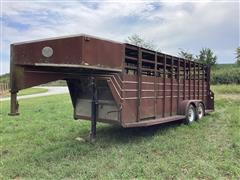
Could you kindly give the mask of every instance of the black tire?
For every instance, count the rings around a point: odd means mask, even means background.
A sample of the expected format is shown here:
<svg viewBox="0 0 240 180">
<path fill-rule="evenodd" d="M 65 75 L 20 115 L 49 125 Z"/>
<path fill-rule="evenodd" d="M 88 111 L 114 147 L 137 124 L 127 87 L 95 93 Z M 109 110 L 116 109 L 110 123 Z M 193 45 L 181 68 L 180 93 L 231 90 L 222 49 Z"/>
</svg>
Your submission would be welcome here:
<svg viewBox="0 0 240 180">
<path fill-rule="evenodd" d="M 194 122 L 195 121 L 197 117 L 196 108 L 191 104 L 190 104 L 187 109 L 186 113 L 186 117 L 185 122 L 186 124 L 190 124 Z"/>
<path fill-rule="evenodd" d="M 198 120 L 202 119 L 205 114 L 205 109 L 203 103 L 199 103 L 196 110 L 197 117 L 197 121 Z"/>
</svg>

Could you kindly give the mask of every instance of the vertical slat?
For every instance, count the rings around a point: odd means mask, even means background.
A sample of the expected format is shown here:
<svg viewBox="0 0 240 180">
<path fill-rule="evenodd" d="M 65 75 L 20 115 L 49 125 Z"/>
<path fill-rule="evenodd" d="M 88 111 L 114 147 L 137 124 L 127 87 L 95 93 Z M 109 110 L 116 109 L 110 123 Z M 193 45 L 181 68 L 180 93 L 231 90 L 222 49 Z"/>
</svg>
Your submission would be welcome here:
<svg viewBox="0 0 240 180">
<path fill-rule="evenodd" d="M 208 76 L 207 82 L 208 80 L 208 90 L 210 90 L 210 75 L 211 67 L 212 66 L 208 65 L 207 78 Z"/>
<path fill-rule="evenodd" d="M 142 54 L 140 46 L 138 49 L 138 99 L 137 114 L 137 121 L 140 121 L 141 115 L 141 95 L 142 87 L 141 89 L 142 83 Z"/>
<path fill-rule="evenodd" d="M 157 77 L 158 79 L 157 74 L 157 52 L 155 52 L 155 61 L 154 76 L 155 74 L 154 81 L 154 93 L 155 97 L 154 102 L 154 114 L 156 118 L 157 116 Z"/>
<path fill-rule="evenodd" d="M 196 74 L 196 63 L 194 61 L 194 100 L 196 97 L 196 84 L 195 86 L 196 80 L 195 82 L 196 76 L 195 78 Z"/>
<path fill-rule="evenodd" d="M 126 73 L 126 68 L 125 70 L 126 64 L 126 49 L 127 47 L 125 43 L 124 45 L 124 46 L 123 50 L 124 48 L 123 53 L 123 58 L 124 56 L 123 63 L 124 61 L 122 68 L 122 73 L 123 71 L 125 75 Z"/>
<path fill-rule="evenodd" d="M 202 100 L 204 103 L 204 83 L 205 79 L 204 81 L 205 77 L 204 70 L 204 65 L 202 65 Z"/>
<path fill-rule="evenodd" d="M 211 67 L 212 66 L 208 65 L 207 70 L 207 87 L 208 85 L 207 90 L 207 95 L 206 93 L 207 97 L 211 96 L 210 95 L 210 75 Z M 207 108 L 210 106 L 209 101 L 208 102 L 209 98 L 208 97 L 207 100 L 208 101 L 206 107 L 207 105 Z"/>
<path fill-rule="evenodd" d="M 184 74 L 183 81 L 184 79 L 183 86 L 184 84 L 183 89 L 183 98 L 185 101 L 185 97 L 186 91 L 185 93 L 186 89 L 185 84 L 186 80 L 185 82 L 186 78 L 186 61 L 184 58 Z"/>
<path fill-rule="evenodd" d="M 177 85 L 178 90 L 177 88 L 178 91 L 177 100 L 177 112 L 179 108 L 179 104 L 180 92 L 180 57 L 178 60 L 177 74 L 177 81 L 178 87 Z"/>
<path fill-rule="evenodd" d="M 164 71 L 163 86 L 163 90 L 164 88 L 163 93 L 163 117 L 165 117 L 165 103 L 166 105 L 165 101 L 166 97 L 165 99 L 166 94 L 165 90 L 166 92 L 166 55 L 164 55 Z"/>
<path fill-rule="evenodd" d="M 198 99 L 200 99 L 200 64 L 198 62 Z"/>
<path fill-rule="evenodd" d="M 126 74 L 126 68 L 125 70 L 126 66 L 125 68 L 126 64 L 126 52 L 127 46 L 128 45 L 124 44 L 124 48 L 125 46 L 124 50 L 123 54 L 124 52 L 124 57 L 123 70 L 122 68 L 123 71 L 121 72 L 125 72 L 120 74 L 122 75 L 120 75 L 123 80 L 123 76 L 125 76 L 122 74 Z M 122 97 L 126 97 L 126 94 L 125 96 L 126 92 L 124 91 L 120 91 L 121 98 Z M 122 88 L 125 87 L 123 84 Z"/>
<path fill-rule="evenodd" d="M 98 99 L 97 95 L 96 78 L 94 77 L 91 78 L 92 94 L 91 111 L 91 125 L 90 140 L 93 141 L 96 139 L 96 127 L 98 112 L 98 101 L 97 103 Z"/>
<path fill-rule="evenodd" d="M 189 101 L 191 98 L 191 61 L 187 61 L 189 62 L 189 89 L 188 87 L 189 93 Z"/>
<path fill-rule="evenodd" d="M 172 115 L 173 107 L 173 80 L 174 76 L 173 78 L 174 73 L 173 75 L 174 68 L 173 70 L 173 65 L 174 61 L 172 56 L 171 58 L 171 98 L 170 111 L 170 115 Z"/>
</svg>

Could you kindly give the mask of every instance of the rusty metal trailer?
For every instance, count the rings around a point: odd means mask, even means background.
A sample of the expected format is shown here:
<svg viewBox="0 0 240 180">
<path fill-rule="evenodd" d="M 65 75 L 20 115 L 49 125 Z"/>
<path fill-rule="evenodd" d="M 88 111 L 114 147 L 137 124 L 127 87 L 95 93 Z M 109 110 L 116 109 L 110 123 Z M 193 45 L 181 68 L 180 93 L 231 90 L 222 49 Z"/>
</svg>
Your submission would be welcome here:
<svg viewBox="0 0 240 180">
<path fill-rule="evenodd" d="M 214 110 L 214 94 L 210 89 L 210 67 L 196 62 L 128 44 L 106 40 L 87 35 L 79 35 L 28 42 L 11 44 L 11 74 L 10 78 L 11 94 L 11 110 L 10 115 L 18 115 L 17 93 L 19 90 L 61 79 L 66 80 L 69 90 L 74 110 L 74 119 L 82 119 L 91 120 L 92 124 L 92 139 L 96 134 L 96 121 L 120 125 L 123 127 L 133 127 L 148 126 L 183 119 L 188 123 L 201 118 L 206 113 Z"/>
</svg>

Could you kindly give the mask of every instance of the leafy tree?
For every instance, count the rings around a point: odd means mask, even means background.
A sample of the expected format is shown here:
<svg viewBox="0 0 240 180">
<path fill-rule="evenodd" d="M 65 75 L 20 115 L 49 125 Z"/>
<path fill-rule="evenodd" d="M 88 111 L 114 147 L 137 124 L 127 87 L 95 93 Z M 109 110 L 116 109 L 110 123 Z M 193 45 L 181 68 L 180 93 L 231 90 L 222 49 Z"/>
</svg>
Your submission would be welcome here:
<svg viewBox="0 0 240 180">
<path fill-rule="evenodd" d="M 130 44 L 131 44 L 141 47 L 152 50 L 156 51 L 160 51 L 159 50 L 155 44 L 151 41 L 146 40 L 138 35 L 139 34 L 134 34 L 130 36 L 125 40 L 125 41 Z"/>
<path fill-rule="evenodd" d="M 240 65 L 240 48 L 239 46 L 236 50 L 236 56 L 237 54 L 236 59 L 237 59 L 236 62 L 237 65 Z"/>
<path fill-rule="evenodd" d="M 204 64 L 211 65 L 211 66 L 216 64 L 217 58 L 216 54 L 215 56 L 213 52 L 210 48 L 202 48 L 200 51 L 200 53 L 197 59 L 199 60 L 196 60 Z"/>
<path fill-rule="evenodd" d="M 194 55 L 190 53 L 189 53 L 186 51 L 182 49 L 181 49 L 179 53 L 178 53 L 180 57 L 181 57 L 188 60 L 193 60 L 191 61 L 195 60 Z"/>
</svg>

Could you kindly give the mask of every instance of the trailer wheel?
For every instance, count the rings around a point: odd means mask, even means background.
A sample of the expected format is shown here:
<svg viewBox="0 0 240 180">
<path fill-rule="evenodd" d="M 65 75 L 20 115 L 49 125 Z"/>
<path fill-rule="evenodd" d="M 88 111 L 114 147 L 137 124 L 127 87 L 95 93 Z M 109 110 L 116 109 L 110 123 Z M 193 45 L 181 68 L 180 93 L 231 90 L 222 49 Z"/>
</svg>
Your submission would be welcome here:
<svg viewBox="0 0 240 180">
<path fill-rule="evenodd" d="M 195 107 L 191 104 L 190 104 L 187 109 L 186 113 L 186 117 L 185 122 L 186 124 L 190 124 L 194 122 L 195 121 L 197 116 Z"/>
<path fill-rule="evenodd" d="M 205 113 L 205 109 L 203 103 L 199 103 L 197 109 L 197 120 L 203 119 L 201 118 L 203 117 Z"/>
</svg>

